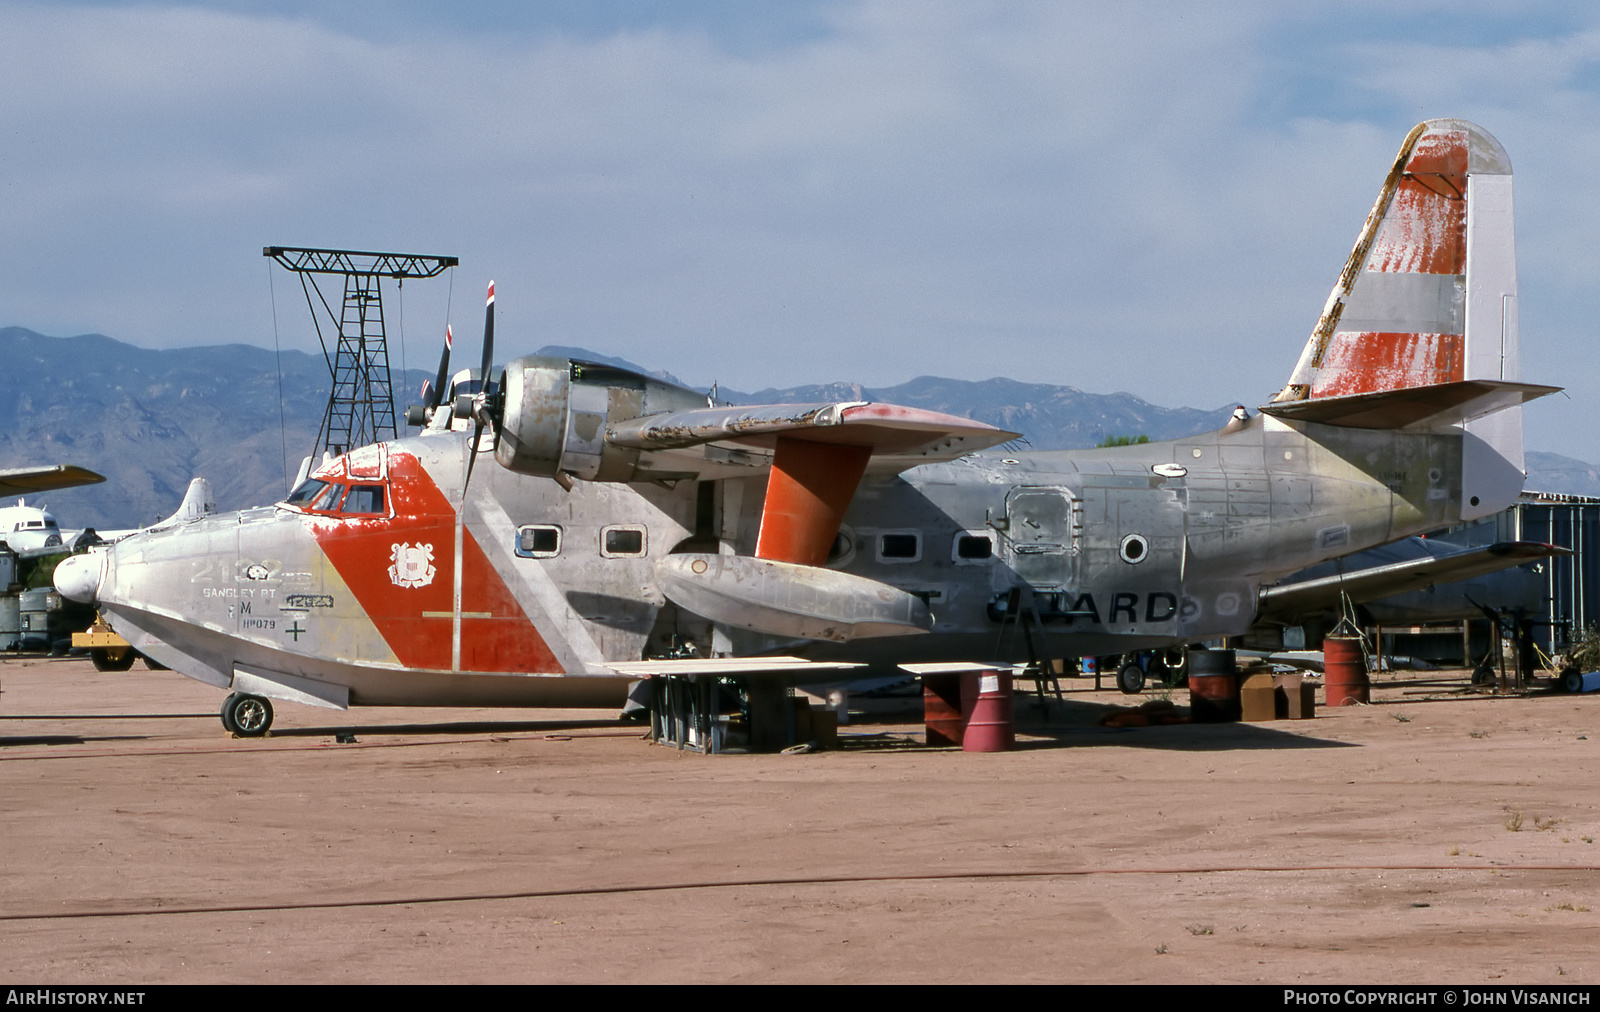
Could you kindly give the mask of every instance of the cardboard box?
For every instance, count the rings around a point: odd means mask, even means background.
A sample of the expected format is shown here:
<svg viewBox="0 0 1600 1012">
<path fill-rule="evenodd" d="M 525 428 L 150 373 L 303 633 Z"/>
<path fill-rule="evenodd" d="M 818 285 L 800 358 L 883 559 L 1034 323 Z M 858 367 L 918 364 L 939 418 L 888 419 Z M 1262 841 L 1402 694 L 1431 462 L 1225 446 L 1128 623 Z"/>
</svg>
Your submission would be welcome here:
<svg viewBox="0 0 1600 1012">
<path fill-rule="evenodd" d="M 1274 676 L 1276 691 L 1278 715 L 1280 719 L 1312 719 L 1315 715 L 1315 685 L 1305 680 L 1301 673 L 1288 673 Z"/>
<path fill-rule="evenodd" d="M 1276 692 L 1273 676 L 1267 673 L 1251 675 L 1242 679 L 1240 691 L 1241 719 L 1248 722 L 1270 721 L 1277 719 Z"/>
</svg>

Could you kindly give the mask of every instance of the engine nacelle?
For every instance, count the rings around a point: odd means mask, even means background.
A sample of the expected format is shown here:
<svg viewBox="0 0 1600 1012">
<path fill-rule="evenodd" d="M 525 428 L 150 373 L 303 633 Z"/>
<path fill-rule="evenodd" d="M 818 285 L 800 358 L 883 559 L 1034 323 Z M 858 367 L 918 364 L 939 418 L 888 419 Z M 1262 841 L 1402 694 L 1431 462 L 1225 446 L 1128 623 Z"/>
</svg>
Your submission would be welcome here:
<svg viewBox="0 0 1600 1012">
<path fill-rule="evenodd" d="M 606 429 L 611 424 L 648 414 L 706 406 L 704 394 L 618 367 L 562 358 L 528 356 L 508 362 L 503 378 L 504 404 L 495 457 L 499 464 L 518 473 L 550 477 L 563 473 L 586 480 L 624 482 L 633 479 L 641 451 L 606 443 Z"/>
</svg>

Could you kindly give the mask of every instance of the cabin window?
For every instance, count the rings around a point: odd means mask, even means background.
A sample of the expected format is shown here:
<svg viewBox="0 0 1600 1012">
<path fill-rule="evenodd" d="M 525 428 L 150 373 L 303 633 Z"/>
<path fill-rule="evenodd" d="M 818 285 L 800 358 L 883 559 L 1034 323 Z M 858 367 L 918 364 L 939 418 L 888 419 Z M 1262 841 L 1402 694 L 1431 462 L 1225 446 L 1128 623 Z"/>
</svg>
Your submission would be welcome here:
<svg viewBox="0 0 1600 1012">
<path fill-rule="evenodd" d="M 601 555 L 608 558 L 644 556 L 646 549 L 646 532 L 642 526 L 632 525 L 614 525 L 603 528 L 601 534 Z"/>
<path fill-rule="evenodd" d="M 380 485 L 353 485 L 343 503 L 342 512 L 347 513 L 372 514 L 383 514 L 385 510 L 384 486 Z"/>
<path fill-rule="evenodd" d="M 553 525 L 526 525 L 518 528 L 516 548 L 516 555 L 527 558 L 549 558 L 559 555 L 561 540 L 561 528 Z"/>
<path fill-rule="evenodd" d="M 1149 542 L 1144 536 L 1137 534 L 1129 534 L 1122 539 L 1119 548 L 1120 558 L 1125 562 L 1131 564 L 1137 564 L 1145 559 L 1149 551 Z"/>
<path fill-rule="evenodd" d="M 919 561 L 921 556 L 920 532 L 912 531 L 890 531 L 880 533 L 878 537 L 878 562 L 905 563 Z"/>
<path fill-rule="evenodd" d="M 962 565 L 973 565 L 987 563 L 994 558 L 994 542 L 992 536 L 987 533 L 977 532 L 960 532 L 955 536 L 952 547 L 952 561 Z"/>
</svg>

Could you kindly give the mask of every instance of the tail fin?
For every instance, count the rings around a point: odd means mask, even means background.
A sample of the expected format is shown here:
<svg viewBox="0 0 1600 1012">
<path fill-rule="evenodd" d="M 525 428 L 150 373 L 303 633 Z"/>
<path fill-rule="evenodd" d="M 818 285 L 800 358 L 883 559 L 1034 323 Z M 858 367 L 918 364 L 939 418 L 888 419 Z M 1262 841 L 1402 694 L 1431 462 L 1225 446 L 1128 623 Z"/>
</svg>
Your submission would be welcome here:
<svg viewBox="0 0 1600 1012">
<path fill-rule="evenodd" d="M 197 477 L 192 480 L 180 505 L 176 512 L 155 526 L 154 530 L 196 520 L 216 511 L 216 501 L 209 481 L 203 477 Z"/>
<path fill-rule="evenodd" d="M 1463 518 L 1487 515 L 1514 501 L 1524 477 L 1520 404 L 1555 389 L 1521 383 L 1516 306 L 1517 289 L 1510 161 L 1501 145 L 1483 129 L 1464 120 L 1440 119 L 1418 124 L 1408 135 L 1287 385 L 1264 410 L 1282 417 L 1366 427 L 1433 429 L 1460 426 L 1466 433 L 1461 504 Z"/>
</svg>

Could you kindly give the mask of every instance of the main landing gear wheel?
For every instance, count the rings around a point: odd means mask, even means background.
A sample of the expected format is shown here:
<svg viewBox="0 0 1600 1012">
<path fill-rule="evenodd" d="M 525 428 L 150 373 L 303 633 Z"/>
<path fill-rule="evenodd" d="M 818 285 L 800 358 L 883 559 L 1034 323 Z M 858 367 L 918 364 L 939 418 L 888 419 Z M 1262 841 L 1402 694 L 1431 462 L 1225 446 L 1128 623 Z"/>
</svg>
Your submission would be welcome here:
<svg viewBox="0 0 1600 1012">
<path fill-rule="evenodd" d="M 273 710 L 269 701 L 264 698 L 235 692 L 226 698 L 221 709 L 221 718 L 223 725 L 230 733 L 243 737 L 258 737 L 266 734 L 273 722 Z"/>
<path fill-rule="evenodd" d="M 1118 689 L 1125 694 L 1138 694 L 1143 691 L 1145 684 L 1145 673 L 1136 661 L 1131 661 L 1122 665 L 1118 670 L 1116 676 L 1116 681 Z"/>
</svg>

